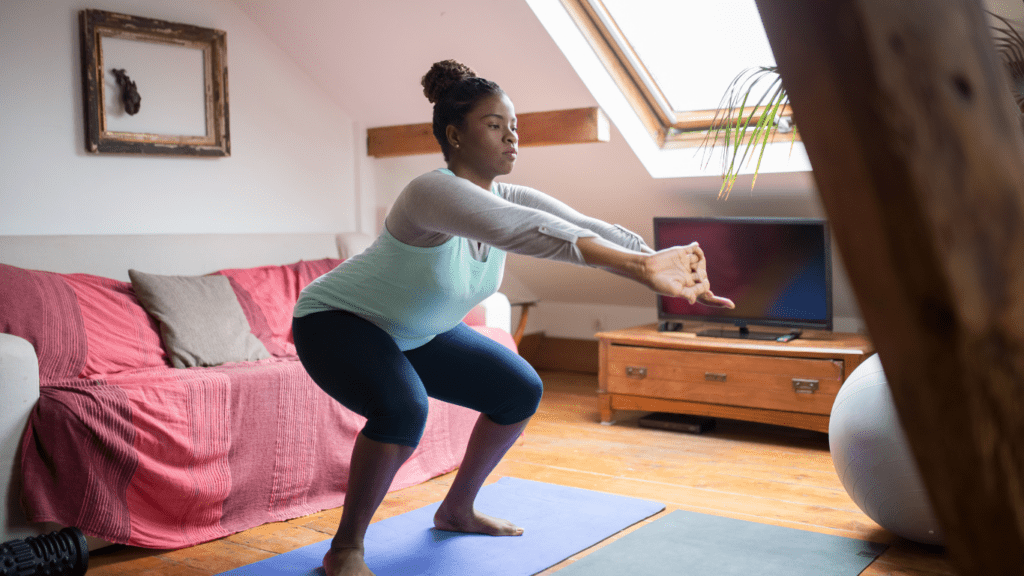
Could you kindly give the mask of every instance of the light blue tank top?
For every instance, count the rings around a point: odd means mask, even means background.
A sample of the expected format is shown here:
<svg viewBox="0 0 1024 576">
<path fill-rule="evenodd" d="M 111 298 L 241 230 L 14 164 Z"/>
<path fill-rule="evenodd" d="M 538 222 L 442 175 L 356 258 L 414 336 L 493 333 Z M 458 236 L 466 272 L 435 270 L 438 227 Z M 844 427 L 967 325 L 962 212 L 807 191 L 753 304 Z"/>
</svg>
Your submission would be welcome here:
<svg viewBox="0 0 1024 576">
<path fill-rule="evenodd" d="M 389 334 L 403 351 L 424 345 L 437 335 L 452 329 L 478 304 L 498 290 L 502 280 L 506 252 L 490 247 L 484 262 L 473 258 L 468 239 L 454 236 L 443 244 L 433 247 L 417 247 L 402 243 L 391 235 L 385 227 L 373 244 L 361 254 L 348 259 L 330 272 L 316 279 L 303 290 L 294 309 L 295 318 L 325 310 L 347 310 L 373 323 Z"/>
</svg>

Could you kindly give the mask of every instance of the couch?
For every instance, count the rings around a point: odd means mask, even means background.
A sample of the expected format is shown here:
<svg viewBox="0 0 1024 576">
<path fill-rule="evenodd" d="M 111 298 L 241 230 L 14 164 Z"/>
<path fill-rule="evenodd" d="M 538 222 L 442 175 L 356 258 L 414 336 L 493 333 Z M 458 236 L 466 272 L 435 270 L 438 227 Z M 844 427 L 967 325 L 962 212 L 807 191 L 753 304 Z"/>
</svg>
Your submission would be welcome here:
<svg viewBox="0 0 1024 576">
<path fill-rule="evenodd" d="M 268 235 L 29 237 L 0 237 L 0 393 L 4 406 L 0 423 L 1 542 L 66 526 L 80 527 L 94 548 L 109 543 L 164 549 L 190 546 L 273 521 L 285 520 L 343 505 L 350 451 L 364 420 L 333 401 L 310 380 L 297 359 L 290 338 L 290 311 L 302 286 L 367 245 L 369 238 L 358 235 Z M 473 411 L 432 400 L 427 428 L 420 445 L 395 478 L 392 490 L 410 486 L 457 468 L 476 417 Z M 467 324 L 512 348 L 508 299 L 498 293 L 466 318 Z M 193 311 L 200 344 L 181 327 L 184 322 L 161 291 L 166 286 Z"/>
</svg>

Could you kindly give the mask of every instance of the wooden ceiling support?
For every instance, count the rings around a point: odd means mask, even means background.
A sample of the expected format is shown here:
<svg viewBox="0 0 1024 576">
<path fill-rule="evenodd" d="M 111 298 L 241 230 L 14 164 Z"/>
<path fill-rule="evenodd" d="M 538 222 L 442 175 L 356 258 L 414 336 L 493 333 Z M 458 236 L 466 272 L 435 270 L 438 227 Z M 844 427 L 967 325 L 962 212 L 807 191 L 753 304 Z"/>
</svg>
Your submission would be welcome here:
<svg viewBox="0 0 1024 576">
<path fill-rule="evenodd" d="M 519 114 L 517 118 L 520 146 L 535 146 L 605 142 L 610 141 L 610 124 L 606 115 L 597 107 Z M 431 123 L 368 128 L 368 155 L 378 158 L 422 154 L 440 154 L 440 147 L 433 136 Z"/>
<path fill-rule="evenodd" d="M 888 377 L 900 417 L 943 529 L 949 558 L 963 575 L 1019 574 L 1024 564 L 1024 136 L 1002 62 L 996 54 L 982 8 L 977 0 L 833 0 L 756 0 L 811 162 L 816 182 L 867 325 Z"/>
</svg>

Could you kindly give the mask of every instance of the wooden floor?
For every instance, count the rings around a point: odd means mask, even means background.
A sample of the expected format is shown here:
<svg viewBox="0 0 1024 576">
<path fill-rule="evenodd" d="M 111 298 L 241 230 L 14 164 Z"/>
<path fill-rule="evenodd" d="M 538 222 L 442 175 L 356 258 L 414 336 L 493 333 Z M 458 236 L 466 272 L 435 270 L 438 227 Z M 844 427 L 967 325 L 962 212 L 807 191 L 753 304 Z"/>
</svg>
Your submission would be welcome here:
<svg viewBox="0 0 1024 576">
<path fill-rule="evenodd" d="M 955 574 L 940 549 L 919 545 L 894 537 L 865 516 L 848 497 L 833 470 L 826 434 L 720 419 L 714 432 L 696 435 L 637 427 L 641 413 L 620 412 L 618 422 L 610 427 L 599 424 L 596 392 L 597 380 L 595 375 L 544 372 L 545 395 L 538 413 L 532 420 L 523 439 L 512 448 L 489 481 L 509 476 L 657 500 L 666 504 L 666 511 L 653 518 L 680 509 L 892 544 L 863 574 L 868 576 L 891 575 L 919 576 Z M 191 548 L 164 552 L 117 546 L 93 553 L 88 576 L 127 575 L 193 576 L 212 575 L 329 538 L 338 524 L 340 508 L 285 522 L 266 525 Z M 448 474 L 414 487 L 389 493 L 374 520 L 388 518 L 441 500 L 454 475 Z M 601 546 L 597 545 L 541 573 L 550 574 Z"/>
</svg>

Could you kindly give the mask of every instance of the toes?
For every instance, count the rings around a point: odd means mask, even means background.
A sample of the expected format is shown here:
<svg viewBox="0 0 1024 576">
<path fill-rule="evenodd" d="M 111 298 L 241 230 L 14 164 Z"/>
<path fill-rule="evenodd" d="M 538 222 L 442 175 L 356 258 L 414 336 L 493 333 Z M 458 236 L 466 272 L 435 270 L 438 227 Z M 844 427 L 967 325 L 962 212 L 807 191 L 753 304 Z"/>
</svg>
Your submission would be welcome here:
<svg viewBox="0 0 1024 576">
<path fill-rule="evenodd" d="M 497 536 L 518 536 L 524 534 L 524 529 L 509 521 L 490 517 L 482 514 L 477 514 L 470 518 L 462 519 L 435 517 L 435 527 L 441 530 L 458 532 L 475 533 Z"/>
<path fill-rule="evenodd" d="M 524 533 L 524 529 L 506 520 L 492 519 L 487 519 L 493 521 L 493 527 L 497 529 L 491 534 L 502 536 L 519 536 Z"/>
</svg>

